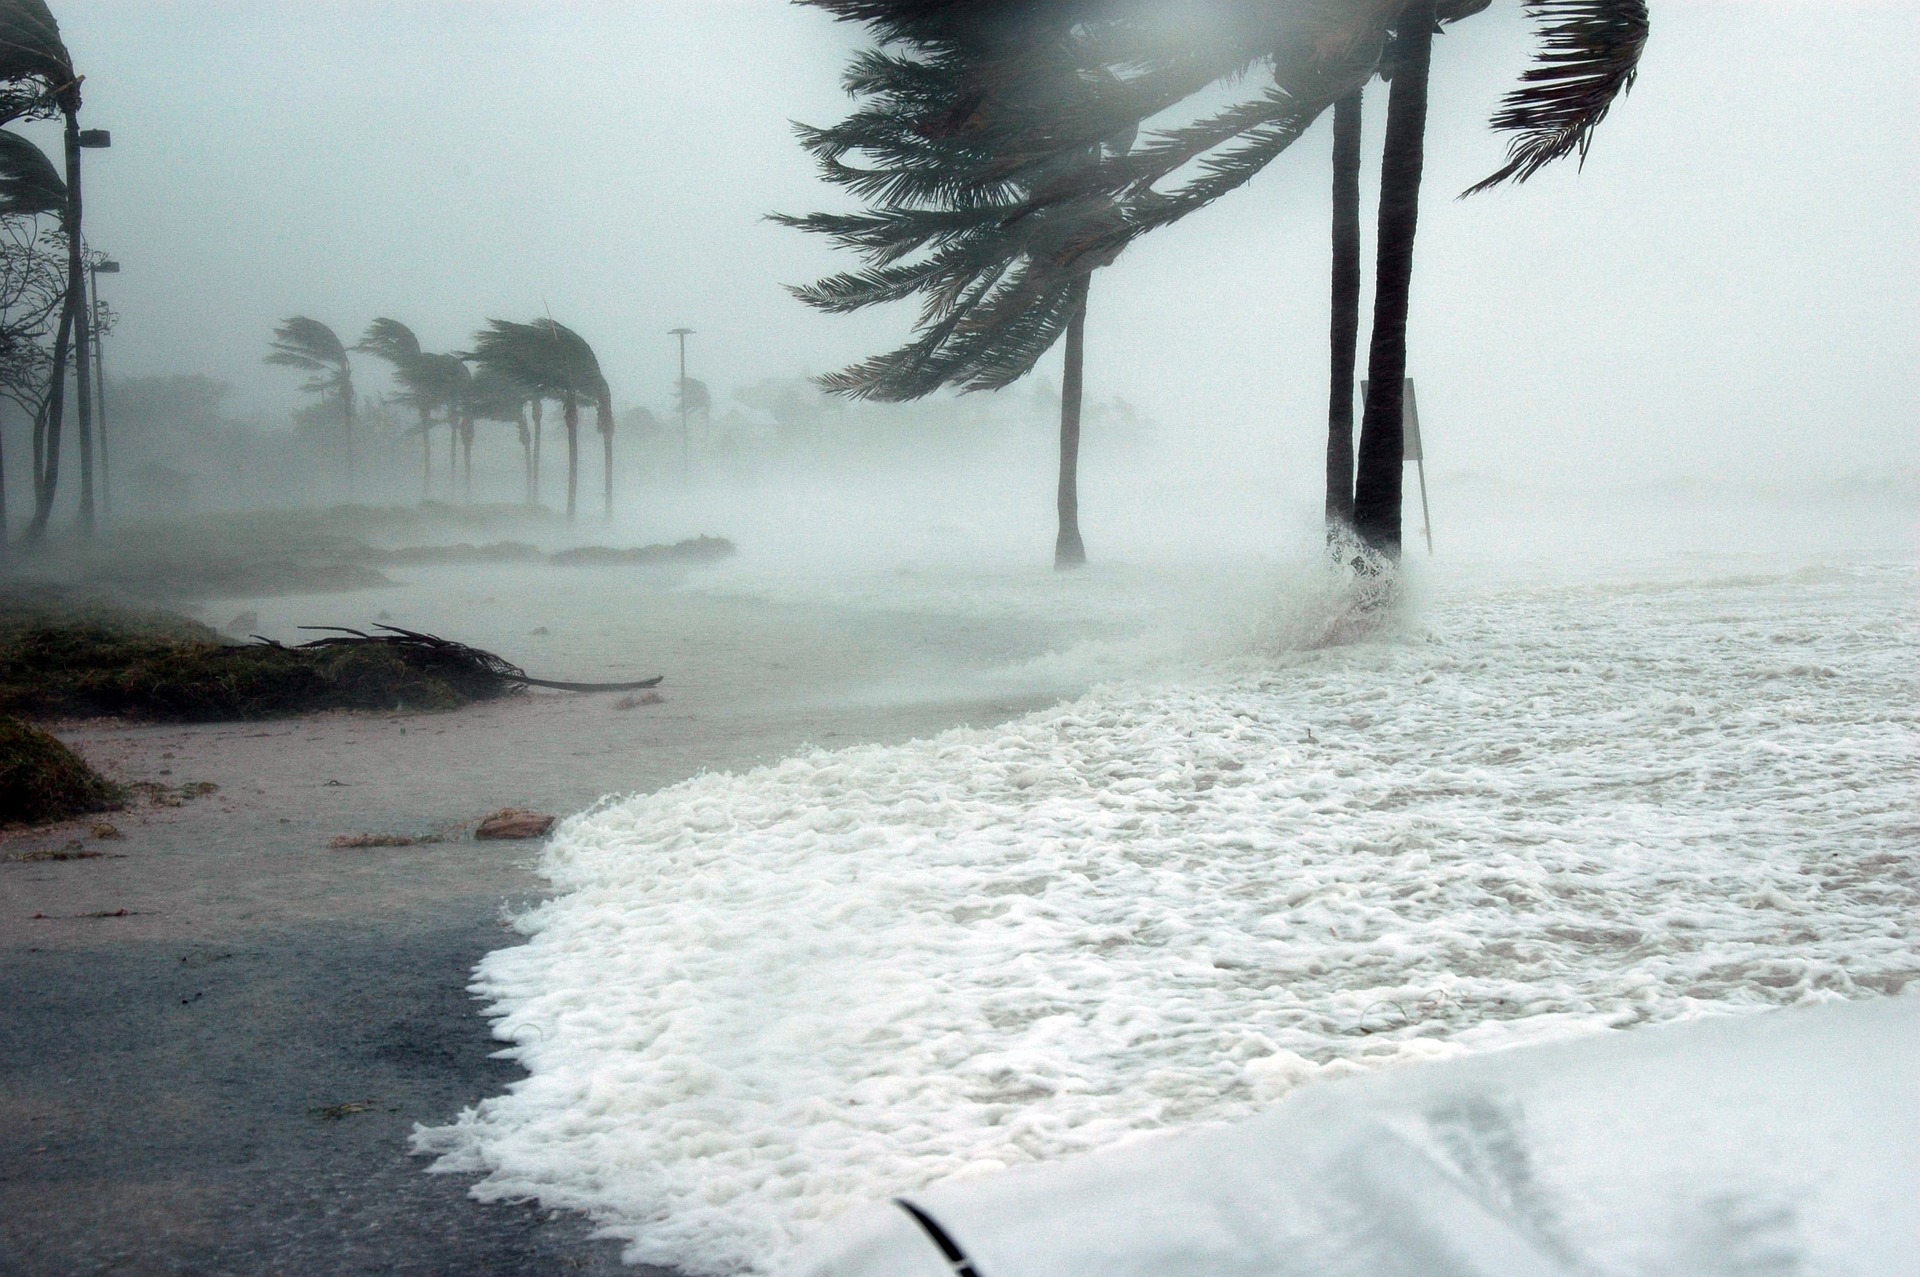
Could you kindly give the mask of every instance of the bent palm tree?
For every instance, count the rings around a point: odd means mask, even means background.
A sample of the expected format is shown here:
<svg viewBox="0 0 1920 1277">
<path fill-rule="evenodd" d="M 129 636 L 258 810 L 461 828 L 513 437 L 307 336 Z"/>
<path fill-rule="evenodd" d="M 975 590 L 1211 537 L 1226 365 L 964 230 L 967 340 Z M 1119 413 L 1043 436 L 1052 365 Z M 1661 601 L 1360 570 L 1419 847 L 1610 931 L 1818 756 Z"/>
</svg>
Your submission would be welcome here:
<svg viewBox="0 0 1920 1277">
<path fill-rule="evenodd" d="M 431 438 L 432 414 L 439 401 L 439 389 L 431 366 L 416 336 L 408 326 L 394 319 L 382 317 L 373 320 L 355 349 L 372 354 L 388 363 L 401 390 L 394 401 L 415 407 L 418 419 L 416 430 L 422 439 L 423 475 L 423 499 L 431 499 L 432 442 Z"/>
<path fill-rule="evenodd" d="M 593 402 L 604 455 L 605 514 L 611 518 L 613 505 L 613 415 L 610 389 L 591 347 L 576 332 L 548 317 L 525 323 L 493 319 L 475 337 L 472 358 L 483 368 L 490 368 L 530 388 L 540 396 L 560 401 L 568 447 L 567 518 L 572 521 L 577 513 L 579 412 L 582 401 Z"/>
<path fill-rule="evenodd" d="M 355 406 L 351 367 L 347 350 L 330 327 L 309 317 L 295 316 L 286 320 L 276 329 L 271 351 L 265 358 L 265 363 L 299 369 L 312 374 L 302 388 L 307 392 L 336 399 L 340 407 L 348 489 L 352 492 L 355 476 L 353 434 Z"/>
<path fill-rule="evenodd" d="M 1078 520 L 1077 471 L 1087 297 L 1091 272 L 1113 259 L 1106 247 L 1120 215 L 1110 195 L 1079 193 L 1089 174 L 1133 144 L 1131 125 L 1090 136 L 1075 133 L 1075 123 L 1121 83 L 1092 53 L 1083 18 L 1089 5 L 1021 6 L 990 0 L 971 6 L 926 5 L 912 0 L 809 0 L 841 17 L 869 22 L 882 47 L 857 54 L 844 79 L 862 103 L 847 120 L 830 129 L 801 129 L 802 138 L 828 179 L 872 201 L 862 214 L 775 218 L 785 224 L 824 235 L 864 256 L 868 267 L 792 291 L 811 306 L 838 313 L 918 294 L 923 303 L 915 338 L 903 347 L 819 380 L 828 390 L 854 397 L 905 401 L 951 384 L 966 390 L 1000 388 L 1025 375 L 1064 336 L 1055 566 L 1070 569 L 1086 562 Z M 1026 205 L 1046 192 L 1062 192 L 1062 203 L 1029 217 Z"/>
</svg>

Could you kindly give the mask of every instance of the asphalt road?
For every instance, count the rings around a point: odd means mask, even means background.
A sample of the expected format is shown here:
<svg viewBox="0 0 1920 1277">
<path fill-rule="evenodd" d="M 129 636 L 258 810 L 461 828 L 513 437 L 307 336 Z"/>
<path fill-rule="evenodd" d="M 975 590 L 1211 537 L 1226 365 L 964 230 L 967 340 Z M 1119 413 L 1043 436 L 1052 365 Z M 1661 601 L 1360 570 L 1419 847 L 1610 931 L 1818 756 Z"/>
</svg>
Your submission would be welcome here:
<svg viewBox="0 0 1920 1277">
<path fill-rule="evenodd" d="M 11 1274 L 579 1274 L 626 1272 L 614 1242 L 592 1240 L 586 1220 L 529 1206 L 483 1206 L 466 1197 L 467 1176 L 430 1175 L 406 1147 L 414 1122 L 436 1123 L 515 1079 L 517 1068 L 488 1056 L 495 1046 L 464 987 L 473 961 L 503 940 L 495 896 L 448 902 L 430 926 L 305 925 L 239 939 L 138 941 L 78 949 L 10 948 L 0 960 L 5 1117 L 0 1120 L 0 1272 Z"/>
</svg>

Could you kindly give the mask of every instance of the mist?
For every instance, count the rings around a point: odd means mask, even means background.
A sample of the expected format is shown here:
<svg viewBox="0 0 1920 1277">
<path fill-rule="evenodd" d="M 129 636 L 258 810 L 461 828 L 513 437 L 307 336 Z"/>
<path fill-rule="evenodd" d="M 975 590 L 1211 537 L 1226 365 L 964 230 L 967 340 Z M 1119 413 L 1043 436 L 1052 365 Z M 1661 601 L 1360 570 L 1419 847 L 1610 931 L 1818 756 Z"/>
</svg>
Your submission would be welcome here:
<svg viewBox="0 0 1920 1277">
<path fill-rule="evenodd" d="M 62 16 L 70 44 L 89 58 L 88 117 L 111 123 L 116 141 L 88 170 L 91 233 L 126 265 L 103 292 L 122 317 L 108 344 L 109 378 L 207 377 L 227 388 L 217 418 L 283 437 L 303 402 L 295 377 L 260 364 L 267 334 L 285 314 L 315 314 L 352 340 L 375 315 L 398 316 L 432 349 L 461 349 L 487 317 L 558 316 L 593 341 L 622 411 L 643 405 L 673 428 L 674 326 L 691 326 L 689 372 L 712 388 L 715 417 L 766 418 L 735 396 L 843 366 L 904 338 L 908 312 L 818 315 L 783 290 L 845 266 L 822 246 L 763 217 L 835 205 L 791 135 L 790 121 L 831 122 L 846 110 L 837 68 L 858 34 L 809 9 L 749 3 L 544 7 L 344 4 L 308 11 L 246 5 L 90 4 Z M 1735 24 L 1724 4 L 1664 12 L 1637 85 L 1604 126 L 1584 167 L 1560 165 L 1524 187 L 1452 201 L 1500 158 L 1484 119 L 1526 59 L 1525 22 L 1506 4 L 1439 40 L 1411 331 L 1437 525 L 1477 543 L 1475 507 L 1552 490 L 1591 506 L 1609 493 L 1682 510 L 1703 500 L 1912 508 L 1919 498 L 1913 237 L 1905 233 L 1920 143 L 1907 105 L 1920 81 L 1913 59 L 1886 56 L 1917 19 L 1901 5 L 1772 6 Z M 1088 323 L 1088 396 L 1129 406 L 1151 440 L 1107 438 L 1090 422 L 1084 510 L 1092 547 L 1131 554 L 1143 518 L 1189 550 L 1290 552 L 1285 533 L 1311 522 L 1323 449 L 1327 197 L 1324 122 L 1253 184 L 1100 272 Z M 647 443 L 620 437 L 629 535 L 674 537 L 783 509 L 853 523 L 869 507 L 879 537 L 894 517 L 866 475 L 839 491 L 818 466 L 800 477 L 703 462 L 697 497 L 637 455 Z M 1044 549 L 1052 494 L 1044 455 L 1015 470 L 995 440 L 958 431 L 940 461 L 970 461 L 977 482 L 898 475 L 898 499 L 930 519 Z M 189 507 L 338 501 L 323 485 L 262 473 L 241 485 L 204 481 Z M 963 405 L 957 414 L 1009 418 L 1058 385 L 1057 352 L 1002 407 Z M 497 430 L 477 444 L 482 467 L 511 468 L 513 443 Z M 1106 490 L 1130 464 L 1150 477 L 1143 502 Z M 358 358 L 362 394 L 389 394 L 382 364 Z M 803 522 L 770 532 L 787 543 L 813 538 Z M 1588 533 L 1617 521 L 1581 512 Z M 1377 154 L 1378 109 L 1364 153 Z"/>
</svg>

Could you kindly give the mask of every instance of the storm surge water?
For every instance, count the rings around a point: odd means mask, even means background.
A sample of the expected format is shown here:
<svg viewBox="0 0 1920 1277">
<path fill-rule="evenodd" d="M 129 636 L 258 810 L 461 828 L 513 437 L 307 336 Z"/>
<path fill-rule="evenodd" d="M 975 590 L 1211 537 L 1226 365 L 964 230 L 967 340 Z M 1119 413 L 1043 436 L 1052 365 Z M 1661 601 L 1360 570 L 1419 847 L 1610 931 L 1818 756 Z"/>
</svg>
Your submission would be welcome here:
<svg viewBox="0 0 1920 1277">
<path fill-rule="evenodd" d="M 1599 573 L 1580 583 L 1461 573 L 1418 586 L 1416 602 L 1382 616 L 1305 572 L 1285 604 L 1170 641 L 1122 650 L 1112 682 L 1009 724 L 908 743 L 809 753 L 745 774 L 708 774 L 647 796 L 611 800 L 563 824 L 542 865 L 560 895 L 517 919 L 528 943 L 489 954 L 476 975 L 499 1037 L 531 1076 L 417 1140 L 441 1170 L 483 1173 L 475 1192 L 584 1210 L 629 1244 L 628 1257 L 703 1273 L 775 1270 L 809 1232 L 856 1204 L 946 1178 L 1078 1153 L 1177 1125 L 1241 1117 L 1318 1078 L 1641 1024 L 1896 991 L 1920 968 L 1914 760 L 1920 735 L 1911 565 L 1847 562 L 1772 571 Z"/>
</svg>

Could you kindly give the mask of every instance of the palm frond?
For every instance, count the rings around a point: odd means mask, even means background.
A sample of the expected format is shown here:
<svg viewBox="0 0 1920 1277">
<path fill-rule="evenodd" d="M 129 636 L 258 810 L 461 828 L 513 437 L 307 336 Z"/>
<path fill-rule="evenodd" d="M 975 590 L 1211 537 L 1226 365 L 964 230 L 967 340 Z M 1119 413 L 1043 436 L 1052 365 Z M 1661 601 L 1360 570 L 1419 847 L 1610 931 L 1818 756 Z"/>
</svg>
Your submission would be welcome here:
<svg viewBox="0 0 1920 1277">
<path fill-rule="evenodd" d="M 58 214 L 65 210 L 68 197 L 67 187 L 53 164 L 39 147 L 16 133 L 0 129 L 0 215 Z"/>
<path fill-rule="evenodd" d="M 80 83 L 54 17 L 43 0 L 0 0 L 0 124 L 16 119 L 43 117 L 60 110 L 77 110 L 80 105 Z"/>
<path fill-rule="evenodd" d="M 1617 98 L 1631 89 L 1650 28 L 1646 0 L 1529 0 L 1527 12 L 1540 26 L 1535 64 L 1522 75 L 1522 85 L 1508 94 L 1491 122 L 1496 130 L 1514 133 L 1505 166 L 1465 191 L 1462 196 L 1477 194 L 1508 181 L 1523 182 L 1554 161 L 1577 152 L 1583 163 L 1594 131 Z"/>
</svg>

